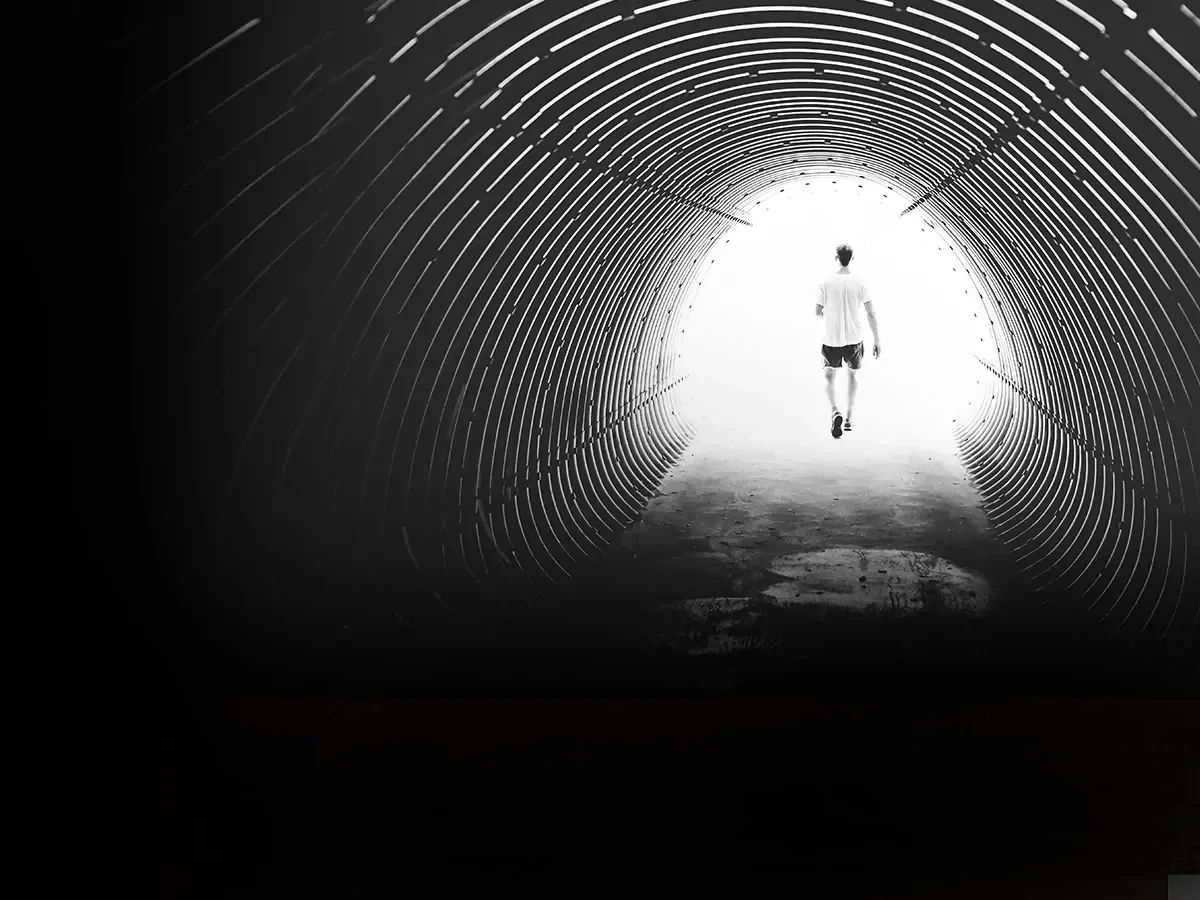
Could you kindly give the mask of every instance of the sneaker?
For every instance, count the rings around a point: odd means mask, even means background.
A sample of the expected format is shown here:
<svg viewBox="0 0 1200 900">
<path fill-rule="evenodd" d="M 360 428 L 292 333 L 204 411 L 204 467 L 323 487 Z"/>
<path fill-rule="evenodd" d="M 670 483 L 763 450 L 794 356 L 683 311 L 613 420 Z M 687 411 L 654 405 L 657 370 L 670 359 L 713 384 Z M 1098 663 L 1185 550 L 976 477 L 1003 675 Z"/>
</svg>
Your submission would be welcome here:
<svg viewBox="0 0 1200 900">
<path fill-rule="evenodd" d="M 835 412 L 833 415 L 831 433 L 834 438 L 840 438 L 843 430 L 843 415 L 839 412 Z"/>
<path fill-rule="evenodd" d="M 844 421 L 842 428 L 843 432 L 850 432 L 852 429 L 851 421 L 848 416 Z"/>
</svg>

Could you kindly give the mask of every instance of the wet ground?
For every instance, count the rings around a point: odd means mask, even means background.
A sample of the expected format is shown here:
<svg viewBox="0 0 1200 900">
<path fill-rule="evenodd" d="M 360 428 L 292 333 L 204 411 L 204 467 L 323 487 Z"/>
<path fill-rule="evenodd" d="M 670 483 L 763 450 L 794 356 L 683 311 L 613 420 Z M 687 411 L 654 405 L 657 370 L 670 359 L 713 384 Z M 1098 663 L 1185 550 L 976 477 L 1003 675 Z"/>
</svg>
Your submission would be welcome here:
<svg viewBox="0 0 1200 900">
<path fill-rule="evenodd" d="M 530 696 L 792 693 L 828 683 L 874 690 L 896 676 L 924 694 L 961 691 L 1157 688 L 1159 678 L 1126 660 L 1086 616 L 1064 604 L 1032 600 L 1008 552 L 992 531 L 979 496 L 947 441 L 881 440 L 866 427 L 835 441 L 823 427 L 797 418 L 749 441 L 728 433 L 702 435 L 659 487 L 637 521 L 615 540 L 605 556 L 564 588 L 553 604 L 513 591 L 496 608 L 469 615 L 448 614 L 387 629 L 345 627 L 302 684 L 334 684 L 411 695 Z"/>
<path fill-rule="evenodd" d="M 860 405 L 855 430 L 834 440 L 824 419 L 742 395 L 724 404 L 720 426 L 702 423 L 700 435 L 652 496 L 638 520 L 615 540 L 604 558 L 565 588 L 562 609 L 550 612 L 507 611 L 487 626 L 491 637 L 473 655 L 480 659 L 498 654 L 495 677 L 484 670 L 481 680 L 505 690 L 536 690 L 536 666 L 545 662 L 548 680 L 569 690 L 588 683 L 600 689 L 754 691 L 783 689 L 789 679 L 803 689 L 805 672 L 837 671 L 845 678 L 891 672 L 933 678 L 935 687 L 967 672 L 1040 684 L 1050 673 L 1078 687 L 1095 677 L 1110 685 L 1126 665 L 1090 620 L 1066 604 L 1033 600 L 1006 548 L 992 530 L 978 493 L 956 455 L 949 415 L 919 417 L 879 398 Z M 531 664 L 517 682 L 503 683 L 504 646 Z"/>
<path fill-rule="evenodd" d="M 872 621 L 907 619 L 966 621 L 986 616 L 995 591 L 1003 590 L 1006 559 L 991 535 L 977 496 L 956 459 L 930 450 L 875 446 L 858 440 L 858 434 L 826 443 L 811 442 L 786 449 L 749 448 L 701 439 L 667 479 L 638 524 L 626 532 L 609 558 L 613 569 L 624 572 L 631 592 L 697 600 L 718 595 L 739 597 L 755 607 L 763 604 L 823 619 L 853 614 Z"/>
<path fill-rule="evenodd" d="M 613 604 L 637 611 L 635 634 L 645 652 L 680 663 L 676 686 L 693 677 L 712 687 L 733 691 L 771 675 L 826 670 L 944 674 L 989 670 L 1023 678 L 1051 671 L 1085 679 L 1111 663 L 1105 640 L 1069 608 L 1032 602 L 1006 549 L 992 531 L 979 496 L 957 458 L 945 448 L 883 442 L 860 430 L 839 439 L 795 428 L 792 444 L 701 437 L 649 502 L 640 521 L 624 533 L 591 579 L 587 599 L 594 606 Z"/>
<path fill-rule="evenodd" d="M 847 438 L 771 448 L 700 440 L 668 477 L 641 517 L 555 611 L 521 607 L 398 642 L 396 633 L 347 628 L 332 653 L 284 691 L 226 690 L 163 699 L 141 707 L 135 764 L 154 776 L 144 847 L 156 847 L 154 874 L 173 896 L 371 896 L 383 886 L 414 896 L 503 896 L 652 895 L 719 892 L 735 896 L 976 897 L 1133 897 L 1155 886 L 1135 877 L 1189 871 L 1200 865 L 1200 723 L 1195 702 L 1111 695 L 1124 676 L 1100 684 L 1104 642 L 1065 614 L 1029 603 L 964 474 L 950 453 Z"/>
</svg>

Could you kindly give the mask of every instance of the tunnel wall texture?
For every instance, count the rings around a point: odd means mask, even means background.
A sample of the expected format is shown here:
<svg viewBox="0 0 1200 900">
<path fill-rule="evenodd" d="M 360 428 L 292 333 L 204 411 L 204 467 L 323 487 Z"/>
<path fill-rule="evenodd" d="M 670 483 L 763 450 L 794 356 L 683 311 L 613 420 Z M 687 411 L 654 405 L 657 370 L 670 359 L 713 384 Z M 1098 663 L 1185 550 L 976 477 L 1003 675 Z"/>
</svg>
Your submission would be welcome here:
<svg viewBox="0 0 1200 900">
<path fill-rule="evenodd" d="M 1174 3 L 1044 0 L 834 0 L 813 6 L 719 2 L 378 2 L 374 4 L 260 1 L 147 7 L 95 25 L 86 38 L 120 79 L 123 241 L 133 282 L 131 312 L 145 509 L 163 571 L 242 601 L 269 596 L 293 607 L 432 609 L 540 596 L 563 584 L 632 520 L 694 434 L 676 413 L 678 345 L 703 257 L 758 198 L 800 179 L 855 178 L 915 197 L 909 209 L 938 227 L 975 280 L 996 346 L 987 401 L 956 436 L 992 520 L 1038 592 L 1087 607 L 1120 635 L 1160 648 L 1189 646 L 1198 616 L 1196 566 L 1200 248 L 1198 10 Z"/>
</svg>

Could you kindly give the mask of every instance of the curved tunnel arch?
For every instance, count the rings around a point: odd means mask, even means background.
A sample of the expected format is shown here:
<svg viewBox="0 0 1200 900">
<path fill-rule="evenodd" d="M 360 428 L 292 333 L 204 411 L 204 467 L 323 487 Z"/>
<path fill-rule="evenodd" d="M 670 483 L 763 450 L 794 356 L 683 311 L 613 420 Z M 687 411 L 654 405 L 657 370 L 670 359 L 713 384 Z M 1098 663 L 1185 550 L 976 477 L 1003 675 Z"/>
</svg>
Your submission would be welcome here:
<svg viewBox="0 0 1200 900">
<path fill-rule="evenodd" d="M 505 585 L 534 593 L 562 585 L 636 516 L 696 433 L 677 413 L 678 343 L 706 255 L 765 193 L 808 178 L 843 177 L 901 192 L 945 240 L 974 281 L 995 342 L 986 401 L 954 435 L 994 523 L 1034 588 L 1083 604 L 1124 638 L 1175 648 L 1191 646 L 1196 622 L 1197 423 L 1200 226 L 1195 11 L 1186 6 L 984 0 L 830 0 L 820 5 L 532 1 L 509 9 L 481 3 L 286 4 L 247 0 L 170 21 L 132 15 L 107 51 L 124 72 L 128 189 L 139 198 L 136 266 L 148 301 L 136 310 L 154 385 L 152 452 L 188 468 L 160 472 L 158 530 L 192 574 L 287 599 L 329 593 L 346 606 L 404 593 L 409 606 L 486 604 Z M 173 509 L 208 512 L 198 533 Z"/>
</svg>

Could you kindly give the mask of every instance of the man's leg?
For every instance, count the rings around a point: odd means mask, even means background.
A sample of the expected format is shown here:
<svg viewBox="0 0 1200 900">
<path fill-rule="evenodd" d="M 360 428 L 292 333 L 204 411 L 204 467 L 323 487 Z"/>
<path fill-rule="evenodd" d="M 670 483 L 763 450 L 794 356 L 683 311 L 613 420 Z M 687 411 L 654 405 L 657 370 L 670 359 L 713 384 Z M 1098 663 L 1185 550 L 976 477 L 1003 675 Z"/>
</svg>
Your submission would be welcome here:
<svg viewBox="0 0 1200 900">
<path fill-rule="evenodd" d="M 826 391 L 830 403 L 832 414 L 831 434 L 835 438 L 841 438 L 844 418 L 838 409 L 835 397 L 835 380 L 837 369 L 832 367 L 825 367 Z"/>
<path fill-rule="evenodd" d="M 842 426 L 843 418 L 837 407 L 835 395 L 835 380 L 837 368 L 841 366 L 842 361 L 840 353 L 841 348 L 832 348 L 822 345 L 822 354 L 826 384 L 826 393 L 832 410 L 832 423 L 831 432 L 834 438 L 840 438 L 842 433 Z"/>
<path fill-rule="evenodd" d="M 857 345 L 847 348 L 846 362 L 848 377 L 848 399 L 844 425 L 844 431 L 852 431 L 852 414 L 858 388 L 857 379 L 858 370 L 861 366 L 863 355 L 863 345 L 860 341 Z"/>
</svg>

